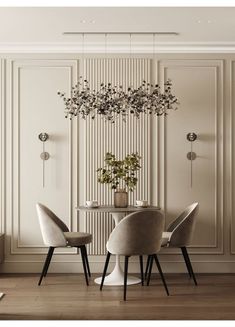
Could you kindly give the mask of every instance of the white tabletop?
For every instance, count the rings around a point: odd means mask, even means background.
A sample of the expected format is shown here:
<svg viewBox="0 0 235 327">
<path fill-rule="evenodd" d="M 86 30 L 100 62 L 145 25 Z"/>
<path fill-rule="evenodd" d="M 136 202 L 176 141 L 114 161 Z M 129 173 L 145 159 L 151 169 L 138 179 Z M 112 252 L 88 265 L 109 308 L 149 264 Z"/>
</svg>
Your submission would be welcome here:
<svg viewBox="0 0 235 327">
<path fill-rule="evenodd" d="M 136 206 L 129 206 L 125 208 L 118 208 L 113 206 L 101 205 L 102 206 L 95 207 L 91 208 L 93 207 L 82 206 L 76 207 L 76 210 L 82 211 L 99 212 L 133 212 L 143 210 L 147 211 L 156 210 L 160 210 L 161 208 L 157 206 L 138 207 Z"/>
</svg>

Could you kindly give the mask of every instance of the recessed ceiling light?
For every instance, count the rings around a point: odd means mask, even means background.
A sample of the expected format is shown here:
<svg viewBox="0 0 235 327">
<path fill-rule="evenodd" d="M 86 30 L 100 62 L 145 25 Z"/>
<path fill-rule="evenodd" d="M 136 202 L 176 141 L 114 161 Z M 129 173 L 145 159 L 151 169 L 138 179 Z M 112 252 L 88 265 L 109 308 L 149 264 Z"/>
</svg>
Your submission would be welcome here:
<svg viewBox="0 0 235 327">
<path fill-rule="evenodd" d="M 86 20 L 80 20 L 80 23 L 84 23 L 82 24 L 86 23 Z"/>
<path fill-rule="evenodd" d="M 211 20 L 207 20 L 208 25 L 209 24 L 213 22 Z"/>
<path fill-rule="evenodd" d="M 92 24 L 95 24 L 95 20 L 90 20 L 91 25 Z"/>
<path fill-rule="evenodd" d="M 200 24 L 201 22 L 201 20 L 197 20 L 197 23 Z"/>
</svg>

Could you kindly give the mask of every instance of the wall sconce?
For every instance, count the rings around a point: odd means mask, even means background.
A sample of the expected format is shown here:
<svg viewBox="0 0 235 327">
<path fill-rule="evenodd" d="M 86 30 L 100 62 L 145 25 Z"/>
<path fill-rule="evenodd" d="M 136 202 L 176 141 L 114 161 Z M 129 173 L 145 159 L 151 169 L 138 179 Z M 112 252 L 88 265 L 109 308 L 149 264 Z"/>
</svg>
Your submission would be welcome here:
<svg viewBox="0 0 235 327">
<path fill-rule="evenodd" d="M 193 160 L 195 160 L 197 156 L 195 152 L 193 152 L 193 143 L 197 138 L 197 134 L 193 132 L 189 132 L 191 133 L 188 133 L 186 137 L 189 142 L 190 140 L 191 146 L 191 151 L 187 153 L 187 159 L 191 161 L 190 176 L 190 184 L 192 188 L 193 180 Z"/>
<path fill-rule="evenodd" d="M 45 187 L 45 161 L 49 159 L 50 157 L 49 153 L 45 151 L 45 142 L 49 139 L 49 135 L 46 133 L 40 133 L 38 136 L 39 139 L 42 143 L 43 147 L 42 151 L 43 151 L 40 155 L 40 157 L 43 161 L 42 179 L 42 186 Z"/>
</svg>

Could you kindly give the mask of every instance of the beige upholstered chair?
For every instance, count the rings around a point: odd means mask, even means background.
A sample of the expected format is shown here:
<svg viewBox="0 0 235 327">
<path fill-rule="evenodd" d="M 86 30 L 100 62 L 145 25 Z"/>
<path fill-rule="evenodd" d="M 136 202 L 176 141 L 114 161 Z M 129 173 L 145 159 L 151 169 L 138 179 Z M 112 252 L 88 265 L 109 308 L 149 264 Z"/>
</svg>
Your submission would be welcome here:
<svg viewBox="0 0 235 327">
<path fill-rule="evenodd" d="M 80 248 L 83 265 L 84 272 L 87 285 L 88 285 L 88 275 L 91 276 L 90 271 L 87 254 L 86 247 L 85 245 L 92 241 L 92 235 L 87 233 L 77 232 L 70 232 L 67 226 L 48 208 L 44 205 L 37 203 L 36 206 L 38 216 L 43 239 L 45 245 L 49 247 L 48 253 L 43 268 L 38 284 L 39 286 L 44 276 L 46 278 L 47 273 L 54 250 L 57 247 L 75 247 Z"/>
<path fill-rule="evenodd" d="M 102 289 L 111 253 L 112 254 L 125 256 L 124 281 L 124 300 L 126 300 L 127 277 L 128 269 L 128 260 L 130 256 L 138 255 L 140 259 L 141 272 L 142 286 L 143 284 L 143 255 L 149 255 L 155 259 L 160 274 L 167 294 L 169 295 L 167 287 L 157 255 L 161 247 L 161 241 L 164 223 L 163 215 L 158 211 L 140 211 L 128 215 L 115 227 L 111 234 L 107 243 L 107 255 L 100 287 L 100 291 Z"/>
<path fill-rule="evenodd" d="M 199 207 L 198 203 L 194 203 L 189 206 L 168 226 L 167 231 L 163 233 L 162 238 L 162 247 L 166 247 L 181 248 L 181 249 L 185 262 L 190 278 L 192 277 L 194 281 L 195 285 L 197 285 L 196 277 L 195 276 L 187 250 L 187 246 L 189 246 L 191 242 L 193 235 L 196 220 L 195 219 L 198 212 Z M 150 256 L 148 258 L 145 275 L 146 277 L 149 270 L 149 277 L 151 274 L 151 265 L 152 265 Z"/>
</svg>

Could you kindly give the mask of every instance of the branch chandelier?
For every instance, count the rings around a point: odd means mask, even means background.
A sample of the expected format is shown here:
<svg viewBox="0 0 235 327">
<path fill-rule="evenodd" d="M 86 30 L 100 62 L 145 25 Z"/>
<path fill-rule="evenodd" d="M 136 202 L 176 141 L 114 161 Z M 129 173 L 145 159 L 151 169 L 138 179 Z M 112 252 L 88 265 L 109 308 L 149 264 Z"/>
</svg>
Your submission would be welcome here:
<svg viewBox="0 0 235 327">
<path fill-rule="evenodd" d="M 58 91 L 58 95 L 63 99 L 65 107 L 65 117 L 71 119 L 76 116 L 80 116 L 85 120 L 89 115 L 93 120 L 98 114 L 106 120 L 110 121 L 114 123 L 117 117 L 122 116 L 123 121 L 126 121 L 126 117 L 130 114 L 139 118 L 141 114 L 153 114 L 159 116 L 167 114 L 168 110 L 177 109 L 177 105 L 179 104 L 177 97 L 173 95 L 171 90 L 172 84 L 169 78 L 165 83 L 163 92 L 158 84 L 151 84 L 150 82 L 143 80 L 141 85 L 137 88 L 130 86 L 125 91 L 121 85 L 117 86 L 110 83 L 101 83 L 99 90 L 92 90 L 89 85 L 89 81 L 80 76 L 78 83 L 71 89 L 71 97 L 66 97 L 65 93 Z M 64 34 L 83 34 L 83 47 L 84 45 L 84 34 L 112 34 L 130 34 L 130 52 L 131 50 L 131 34 L 153 34 L 153 49 L 155 44 L 154 39 L 156 34 L 171 34 L 175 35 L 178 34 L 173 32 L 151 33 L 90 33 L 66 32 Z"/>
</svg>

